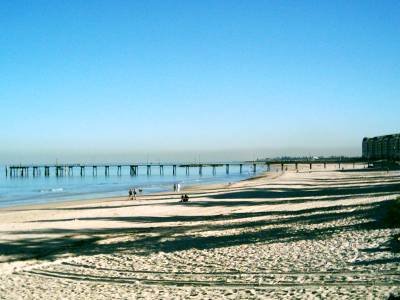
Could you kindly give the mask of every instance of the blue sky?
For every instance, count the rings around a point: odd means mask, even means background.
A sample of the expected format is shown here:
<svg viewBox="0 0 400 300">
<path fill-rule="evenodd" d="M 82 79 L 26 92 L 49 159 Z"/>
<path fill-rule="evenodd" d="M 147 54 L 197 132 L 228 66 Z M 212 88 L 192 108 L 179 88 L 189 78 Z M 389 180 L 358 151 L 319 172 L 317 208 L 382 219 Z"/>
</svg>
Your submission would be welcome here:
<svg viewBox="0 0 400 300">
<path fill-rule="evenodd" d="M 229 155 L 236 157 L 316 154 L 338 154 L 357 155 L 361 151 L 361 137 L 400 132 L 400 1 L 0 1 L 0 135 L 1 139 L 0 160 L 84 159 L 144 156 L 178 158 L 185 153 L 207 157 Z"/>
</svg>

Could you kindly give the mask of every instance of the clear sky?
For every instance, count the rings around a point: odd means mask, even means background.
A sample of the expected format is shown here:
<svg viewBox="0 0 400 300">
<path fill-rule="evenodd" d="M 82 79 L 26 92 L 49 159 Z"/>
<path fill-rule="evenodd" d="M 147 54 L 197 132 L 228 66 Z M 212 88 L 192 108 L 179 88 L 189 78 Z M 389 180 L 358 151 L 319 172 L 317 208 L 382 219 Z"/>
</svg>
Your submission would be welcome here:
<svg viewBox="0 0 400 300">
<path fill-rule="evenodd" d="M 188 157 L 221 158 L 248 158 L 280 155 L 329 154 L 360 155 L 362 137 L 400 132 L 400 1 L 394 1 L 102 1 L 0 1 L 0 161 L 106 159 L 149 157 L 155 159 Z"/>
</svg>

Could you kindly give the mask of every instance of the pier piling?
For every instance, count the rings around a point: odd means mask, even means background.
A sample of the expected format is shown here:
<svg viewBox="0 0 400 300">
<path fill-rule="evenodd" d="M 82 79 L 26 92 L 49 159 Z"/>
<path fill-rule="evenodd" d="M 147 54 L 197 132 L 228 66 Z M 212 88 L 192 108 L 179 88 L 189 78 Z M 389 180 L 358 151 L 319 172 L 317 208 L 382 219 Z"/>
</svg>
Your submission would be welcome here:
<svg viewBox="0 0 400 300">
<path fill-rule="evenodd" d="M 151 174 L 151 165 L 147 165 L 147 175 L 150 176 Z"/>
<path fill-rule="evenodd" d="M 138 174 L 138 166 L 134 165 L 130 165 L 130 176 L 137 176 Z"/>
<path fill-rule="evenodd" d="M 173 176 L 176 176 L 176 165 L 171 166 L 173 167 Z"/>
<path fill-rule="evenodd" d="M 162 165 L 159 166 L 160 175 L 164 175 L 164 166 Z"/>
</svg>

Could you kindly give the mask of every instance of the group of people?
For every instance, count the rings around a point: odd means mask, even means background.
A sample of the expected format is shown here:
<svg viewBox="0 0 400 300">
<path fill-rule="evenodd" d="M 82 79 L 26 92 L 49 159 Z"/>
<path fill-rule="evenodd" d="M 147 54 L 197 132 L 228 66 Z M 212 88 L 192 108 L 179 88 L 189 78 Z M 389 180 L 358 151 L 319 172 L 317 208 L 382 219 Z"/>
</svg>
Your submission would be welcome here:
<svg viewBox="0 0 400 300">
<path fill-rule="evenodd" d="M 137 192 L 136 188 L 130 188 L 128 192 L 128 199 L 131 200 L 136 200 Z M 189 201 L 189 197 L 187 194 L 183 194 L 182 193 L 180 202 L 187 202 Z M 173 188 L 175 193 L 180 191 L 180 184 L 178 183 L 179 184 L 174 184 Z M 140 190 L 139 188 L 139 192 L 142 192 L 141 188 Z"/>
<path fill-rule="evenodd" d="M 128 194 L 129 196 L 129 200 L 133 200 L 134 198 L 136 201 L 136 197 L 137 193 L 135 188 L 131 189 L 130 188 Z"/>
<path fill-rule="evenodd" d="M 187 194 L 183 194 L 182 193 L 180 202 L 188 202 L 189 200 L 189 196 Z M 180 192 L 181 186 L 178 182 L 177 184 L 174 184 L 173 187 L 174 192 Z"/>
<path fill-rule="evenodd" d="M 181 199 L 180 202 L 188 202 L 189 200 L 189 198 L 187 194 L 183 194 L 185 195 L 181 195 Z"/>
</svg>

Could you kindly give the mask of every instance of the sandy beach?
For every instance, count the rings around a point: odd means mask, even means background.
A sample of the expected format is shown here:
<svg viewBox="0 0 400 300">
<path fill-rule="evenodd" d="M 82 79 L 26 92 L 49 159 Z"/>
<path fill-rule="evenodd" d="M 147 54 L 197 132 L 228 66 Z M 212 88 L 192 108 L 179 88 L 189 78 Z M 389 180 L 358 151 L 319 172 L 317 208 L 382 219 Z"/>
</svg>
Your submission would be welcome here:
<svg viewBox="0 0 400 300">
<path fill-rule="evenodd" d="M 400 196 L 400 172 L 367 171 L 349 166 L 342 171 L 320 167 L 309 170 L 274 172 L 236 183 L 191 187 L 184 191 L 190 195 L 190 203 L 179 203 L 180 194 L 168 193 L 140 196 L 135 201 L 124 198 L 114 198 L 6 208 L 0 210 L 0 299 L 259 299 L 299 298 L 304 299 L 386 299 L 390 293 L 400 293 L 400 264 L 399 229 L 387 222 L 386 215 L 395 199 Z"/>
</svg>

